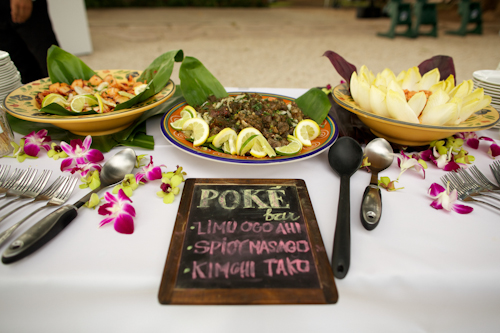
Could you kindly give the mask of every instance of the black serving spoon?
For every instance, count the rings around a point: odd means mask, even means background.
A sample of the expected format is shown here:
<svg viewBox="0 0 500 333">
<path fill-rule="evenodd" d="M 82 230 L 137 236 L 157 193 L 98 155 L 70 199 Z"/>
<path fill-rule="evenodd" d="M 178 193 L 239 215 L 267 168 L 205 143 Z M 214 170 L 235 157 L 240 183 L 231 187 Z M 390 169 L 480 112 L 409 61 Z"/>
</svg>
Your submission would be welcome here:
<svg viewBox="0 0 500 333">
<path fill-rule="evenodd" d="M 347 274 L 350 264 L 350 177 L 360 168 L 363 158 L 363 151 L 358 142 L 350 137 L 345 136 L 338 139 L 330 149 L 328 155 L 329 163 L 333 170 L 339 175 L 341 180 L 335 233 L 332 258 L 332 267 L 335 277 L 340 278 L 344 278 Z"/>
</svg>

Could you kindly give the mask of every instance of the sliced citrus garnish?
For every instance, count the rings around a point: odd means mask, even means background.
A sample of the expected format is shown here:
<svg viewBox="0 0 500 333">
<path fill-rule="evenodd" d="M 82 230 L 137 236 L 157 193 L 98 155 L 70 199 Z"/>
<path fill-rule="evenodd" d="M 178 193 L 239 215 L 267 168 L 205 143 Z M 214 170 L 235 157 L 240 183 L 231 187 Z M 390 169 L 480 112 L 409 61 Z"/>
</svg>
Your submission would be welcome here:
<svg viewBox="0 0 500 333">
<path fill-rule="evenodd" d="M 50 104 L 55 103 L 56 103 L 64 107 L 68 105 L 70 105 L 69 104 L 66 99 L 62 95 L 55 93 L 51 93 L 44 97 L 43 101 L 42 99 L 42 104 L 41 106 L 42 108 Z"/>
<path fill-rule="evenodd" d="M 250 154 L 255 157 L 260 158 L 267 156 L 267 152 L 265 150 L 262 146 L 260 142 L 261 142 L 260 140 L 256 140 L 251 149 L 250 150 Z"/>
<path fill-rule="evenodd" d="M 79 96 L 75 96 L 71 102 L 71 110 L 78 113 L 85 111 L 86 108 L 95 106 L 99 104 L 99 103 L 96 97 L 92 95 L 77 95 Z"/>
<path fill-rule="evenodd" d="M 306 119 L 299 122 L 294 130 L 294 136 L 305 146 L 312 146 L 311 141 L 318 137 L 321 131 L 319 125 L 314 121 L 310 119 Z"/>
<path fill-rule="evenodd" d="M 182 130 L 185 131 L 190 131 L 191 136 L 193 139 L 193 146 L 199 146 L 203 144 L 207 140 L 209 133 L 209 126 L 203 119 L 199 118 L 192 118 L 187 120 L 183 125 Z"/>
<path fill-rule="evenodd" d="M 301 151 L 303 147 L 302 143 L 296 138 L 294 136 L 288 135 L 287 139 L 290 143 L 288 145 L 280 147 L 275 148 L 276 153 L 280 155 L 287 156 L 295 155 Z"/>
<path fill-rule="evenodd" d="M 244 155 L 252 148 L 251 145 L 252 145 L 254 141 L 253 140 L 258 136 L 262 136 L 261 132 L 255 128 L 251 127 L 247 127 L 240 131 L 240 132 L 237 137 L 236 142 L 236 149 L 239 155 Z"/>
<path fill-rule="evenodd" d="M 212 142 L 212 143 L 215 147 L 220 148 L 223 144 L 225 142 L 230 140 L 231 139 L 236 142 L 237 137 L 237 133 L 231 128 L 225 128 L 219 132 L 214 138 Z"/>
</svg>

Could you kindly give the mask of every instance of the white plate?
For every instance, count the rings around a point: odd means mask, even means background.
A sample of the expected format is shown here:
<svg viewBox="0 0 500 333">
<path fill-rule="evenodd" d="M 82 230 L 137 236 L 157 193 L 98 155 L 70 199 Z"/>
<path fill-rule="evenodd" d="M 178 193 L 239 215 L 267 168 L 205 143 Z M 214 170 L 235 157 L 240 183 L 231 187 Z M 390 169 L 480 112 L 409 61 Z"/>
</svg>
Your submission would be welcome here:
<svg viewBox="0 0 500 333">
<path fill-rule="evenodd" d="M 500 87 L 500 70 L 478 70 L 480 71 L 476 71 L 473 73 L 473 77 L 480 81 L 494 85 Z"/>
<path fill-rule="evenodd" d="M 7 63 L 9 60 L 10 62 L 10 57 L 9 53 L 0 50 L 0 65 Z"/>
</svg>

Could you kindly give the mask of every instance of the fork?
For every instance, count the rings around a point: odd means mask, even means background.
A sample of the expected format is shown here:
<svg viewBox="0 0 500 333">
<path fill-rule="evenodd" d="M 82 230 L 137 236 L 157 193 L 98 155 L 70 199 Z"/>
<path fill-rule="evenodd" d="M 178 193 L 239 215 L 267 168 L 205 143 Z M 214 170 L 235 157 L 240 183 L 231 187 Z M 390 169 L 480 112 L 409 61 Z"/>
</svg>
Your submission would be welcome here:
<svg viewBox="0 0 500 333">
<path fill-rule="evenodd" d="M 497 193 L 485 187 L 481 184 L 476 181 L 466 170 L 460 169 L 458 172 L 465 184 L 465 187 L 463 188 L 468 194 L 472 196 L 479 195 L 485 196 L 500 201 L 500 198 L 493 195 L 491 194 L 495 194 Z"/>
<path fill-rule="evenodd" d="M 1 165 L 0 168 L 0 187 L 6 180 L 8 176 L 10 170 L 10 166 L 8 165 Z"/>
<path fill-rule="evenodd" d="M 494 205 L 486 201 L 475 199 L 473 198 L 465 192 L 464 193 L 463 189 L 454 187 L 453 182 L 449 179 L 448 175 L 445 175 L 441 177 L 441 181 L 447 186 L 449 182 L 450 184 L 450 188 L 455 189 L 457 192 L 458 199 L 461 201 L 470 202 L 477 202 L 485 204 L 494 208 L 500 210 L 500 207 Z"/>
<path fill-rule="evenodd" d="M 498 193 L 499 190 L 500 192 L 500 186 L 498 186 L 491 182 L 477 167 L 478 166 L 473 166 L 469 169 L 478 182 L 484 187 L 492 191 L 494 191 Z"/>
<path fill-rule="evenodd" d="M 36 197 L 42 190 L 45 186 L 52 172 L 48 170 L 44 170 L 40 176 L 35 182 L 31 182 L 19 190 L 12 189 L 7 192 L 6 196 L 15 196 L 18 192 L 19 194 L 16 199 L 10 201 L 2 206 L 0 206 L 0 211 L 11 204 L 23 199 L 27 199 Z"/>
<path fill-rule="evenodd" d="M 0 234 L 0 246 L 4 244 L 5 242 L 10 236 L 18 227 L 32 216 L 41 210 L 53 206 L 60 206 L 68 200 L 71 195 L 78 180 L 77 178 L 69 177 L 58 187 L 56 192 L 46 205 L 39 208 Z"/>
<path fill-rule="evenodd" d="M 0 194 L 5 194 L 15 183 L 22 175 L 24 171 L 19 169 L 15 169 L 13 174 L 10 177 L 0 184 Z M 0 197 L 0 199 L 4 198 L 5 197 Z"/>
<path fill-rule="evenodd" d="M 19 198 L 13 201 L 28 198 L 34 199 L 18 207 L 6 214 L 0 217 L 0 222 L 18 210 L 32 203 L 39 201 L 47 201 L 51 199 L 61 184 L 67 180 L 63 176 L 59 176 L 50 186 L 41 193 L 40 193 L 46 183 L 46 181 L 41 184 L 40 188 L 36 190 L 39 192 L 32 191 L 28 191 Z"/>
<path fill-rule="evenodd" d="M 490 168 L 498 184 L 500 184 L 500 163 L 499 161 L 495 161 L 491 166 L 490 164 Z"/>
</svg>

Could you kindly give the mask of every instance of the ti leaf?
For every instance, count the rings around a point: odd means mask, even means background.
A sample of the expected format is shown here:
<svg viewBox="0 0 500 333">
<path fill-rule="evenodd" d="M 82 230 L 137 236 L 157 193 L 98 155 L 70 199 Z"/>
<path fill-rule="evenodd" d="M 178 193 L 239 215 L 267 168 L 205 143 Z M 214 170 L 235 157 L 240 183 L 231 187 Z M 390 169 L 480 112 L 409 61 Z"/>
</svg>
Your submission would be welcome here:
<svg viewBox="0 0 500 333">
<path fill-rule="evenodd" d="M 352 73 L 356 71 L 356 67 L 352 64 L 347 61 L 341 56 L 338 54 L 334 52 L 329 50 L 324 53 L 323 56 L 326 56 L 330 61 L 341 77 L 348 83 L 349 83 L 352 75 Z"/>
<path fill-rule="evenodd" d="M 221 84 L 207 69 L 200 61 L 193 57 L 185 57 L 180 68 L 179 74 L 181 90 L 188 104 L 194 106 L 198 106 L 204 103 L 210 95 L 214 95 L 218 98 L 223 98 L 228 96 L 227 92 Z"/>
<path fill-rule="evenodd" d="M 330 111 L 331 105 L 327 95 L 321 90 L 317 88 L 312 88 L 302 95 L 295 100 L 296 104 L 302 111 L 306 115 L 319 124 L 323 122 Z"/>
<path fill-rule="evenodd" d="M 89 80 L 96 73 L 77 57 L 69 53 L 54 45 L 52 45 L 47 52 L 47 64 L 49 76 L 53 83 L 58 82 L 62 83 L 63 82 L 70 84 L 77 79 Z"/>
</svg>

